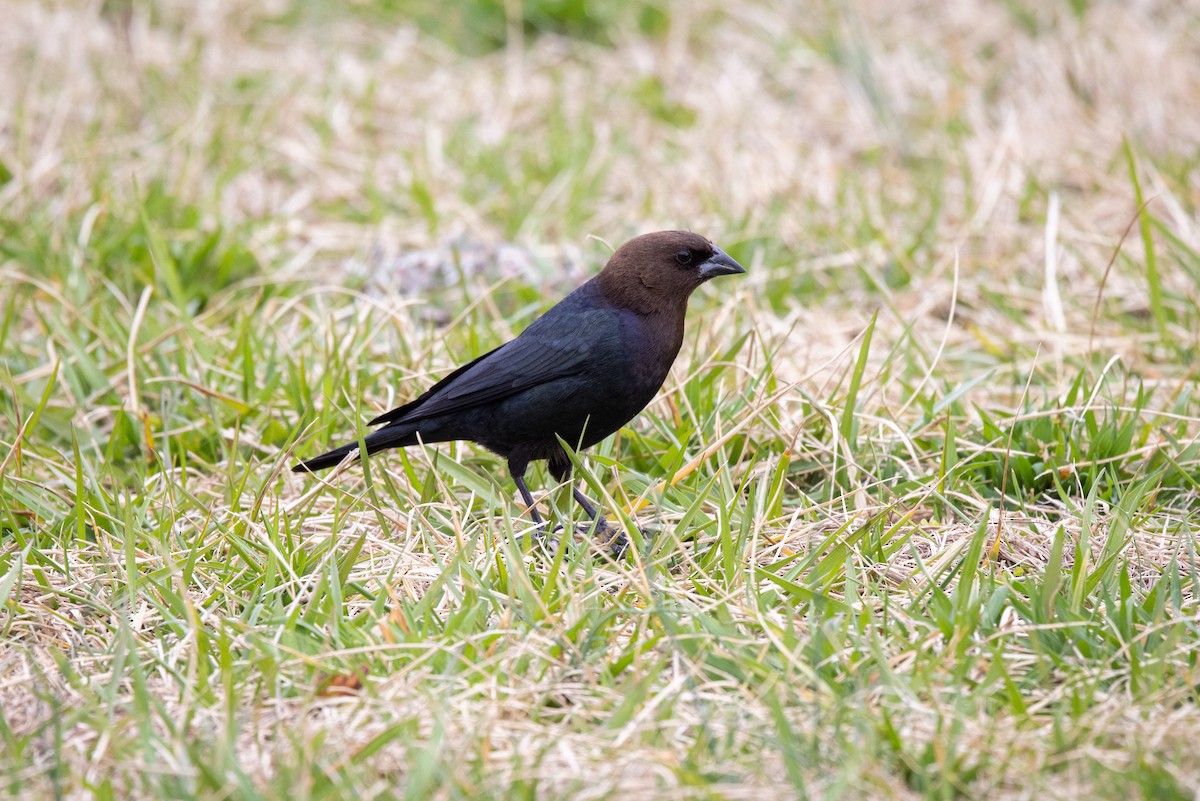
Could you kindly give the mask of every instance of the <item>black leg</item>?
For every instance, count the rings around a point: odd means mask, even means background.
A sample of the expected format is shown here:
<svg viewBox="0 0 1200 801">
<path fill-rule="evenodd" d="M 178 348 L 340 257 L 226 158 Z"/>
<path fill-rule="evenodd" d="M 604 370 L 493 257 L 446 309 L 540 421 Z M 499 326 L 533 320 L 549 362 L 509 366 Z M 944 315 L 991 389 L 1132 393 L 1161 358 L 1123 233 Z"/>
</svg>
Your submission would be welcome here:
<svg viewBox="0 0 1200 801">
<path fill-rule="evenodd" d="M 572 486 L 572 496 L 591 520 L 594 535 L 607 550 L 616 558 L 621 558 L 629 547 L 629 541 L 624 532 L 610 528 L 597 509 L 578 487 Z M 535 506 L 534 500 L 524 481 L 524 474 L 529 462 L 529 454 L 515 451 L 509 457 L 509 468 L 521 496 L 528 508 L 533 520 L 541 532 L 545 532 L 545 525 Z M 565 481 L 570 477 L 571 465 L 564 452 L 560 450 L 556 453 L 552 453 L 548 458 L 549 471 L 554 479 L 559 482 Z"/>
<path fill-rule="evenodd" d="M 572 487 L 573 496 L 576 501 L 583 509 L 590 519 L 594 521 L 597 519 L 598 513 L 597 509 L 592 505 L 590 501 L 581 491 L 578 487 Z"/>
<path fill-rule="evenodd" d="M 571 477 L 572 466 L 564 451 L 559 447 L 548 459 L 548 468 L 551 475 L 555 480 L 561 483 L 566 481 Z M 580 505 L 591 520 L 596 521 L 599 513 L 596 508 L 577 486 L 572 485 L 572 493 L 575 501 Z"/>
<path fill-rule="evenodd" d="M 545 524 L 538 511 L 534 500 L 524 480 L 523 475 L 513 474 L 514 481 L 531 516 L 535 524 L 540 528 Z"/>
<path fill-rule="evenodd" d="M 524 480 L 524 476 L 530 460 L 529 454 L 519 448 L 514 450 L 508 456 L 508 464 L 509 470 L 532 519 L 539 529 L 543 529 L 544 523 L 536 507 L 535 501 Z"/>
<path fill-rule="evenodd" d="M 629 540 L 623 531 L 609 527 L 604 517 L 600 516 L 596 508 L 578 487 L 572 486 L 572 492 L 574 498 L 591 520 L 594 527 L 594 536 L 616 558 L 621 558 L 629 547 Z"/>
</svg>

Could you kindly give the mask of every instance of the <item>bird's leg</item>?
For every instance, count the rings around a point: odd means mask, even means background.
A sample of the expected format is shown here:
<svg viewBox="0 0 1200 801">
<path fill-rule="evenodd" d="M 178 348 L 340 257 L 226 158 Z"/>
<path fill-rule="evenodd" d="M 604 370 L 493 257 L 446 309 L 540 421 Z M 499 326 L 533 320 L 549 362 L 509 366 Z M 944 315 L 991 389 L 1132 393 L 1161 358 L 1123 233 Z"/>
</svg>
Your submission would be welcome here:
<svg viewBox="0 0 1200 801">
<path fill-rule="evenodd" d="M 536 527 L 533 538 L 542 541 L 543 545 L 557 552 L 560 542 L 556 536 L 546 537 L 547 527 L 536 507 L 535 501 L 525 481 L 524 476 L 530 460 L 530 454 L 522 449 L 515 449 L 509 454 L 508 461 L 509 470 L 521 496 Z"/>
<path fill-rule="evenodd" d="M 596 539 L 616 558 L 623 556 L 629 545 L 629 541 L 624 532 L 609 527 L 604 517 L 600 515 L 597 509 L 576 485 L 572 484 L 572 496 L 592 522 L 590 529 Z M 550 456 L 548 460 L 548 467 L 552 477 L 559 482 L 566 482 L 571 477 L 571 463 L 564 452 L 560 448 L 557 453 Z"/>
<path fill-rule="evenodd" d="M 538 511 L 533 497 L 524 480 L 523 475 L 513 475 L 514 481 L 527 507 L 531 517 L 539 529 L 544 529 L 545 524 Z"/>
<path fill-rule="evenodd" d="M 538 511 L 533 497 L 526 484 L 523 475 L 514 474 L 514 481 L 527 507 L 531 517 L 536 526 L 536 530 L 532 535 L 533 539 L 540 541 L 552 552 L 557 551 L 561 541 L 557 535 L 558 527 L 554 533 L 547 537 L 547 525 Z"/>
<path fill-rule="evenodd" d="M 595 535 L 602 545 L 608 548 L 611 554 L 616 558 L 622 557 L 630 545 L 627 535 L 622 531 L 609 527 L 604 517 L 600 515 L 595 507 L 577 486 L 572 486 L 572 493 L 575 500 L 593 522 Z"/>
<path fill-rule="evenodd" d="M 591 520 L 595 521 L 598 516 L 598 511 L 591 503 L 578 487 L 572 486 L 572 492 L 574 498 Z"/>
</svg>

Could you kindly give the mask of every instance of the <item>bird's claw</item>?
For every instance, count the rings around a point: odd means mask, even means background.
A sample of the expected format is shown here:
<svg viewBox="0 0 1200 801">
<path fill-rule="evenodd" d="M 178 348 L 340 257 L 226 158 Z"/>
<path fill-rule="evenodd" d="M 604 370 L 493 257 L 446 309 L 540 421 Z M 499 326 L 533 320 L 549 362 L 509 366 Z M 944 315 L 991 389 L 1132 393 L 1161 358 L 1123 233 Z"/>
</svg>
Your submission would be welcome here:
<svg viewBox="0 0 1200 801">
<path fill-rule="evenodd" d="M 575 533 L 581 537 L 593 536 L 596 544 L 612 558 L 616 560 L 622 559 L 628 552 L 631 542 L 625 532 L 609 524 L 602 516 L 595 521 L 578 525 Z M 540 523 L 528 536 L 533 543 L 546 553 L 555 554 L 563 543 L 564 525 L 558 524 L 550 531 L 548 523 Z M 566 539 L 567 546 L 571 546 L 571 539 Z"/>
<path fill-rule="evenodd" d="M 608 552 L 611 557 L 618 560 L 624 557 L 630 546 L 630 541 L 625 532 L 614 527 L 610 527 L 603 516 L 597 518 L 594 525 L 594 536 L 597 544 Z"/>
<path fill-rule="evenodd" d="M 562 542 L 561 533 L 564 530 L 562 525 L 556 525 L 552 531 L 548 531 L 548 524 L 543 522 L 538 524 L 536 528 L 530 533 L 530 538 L 534 545 L 545 551 L 546 553 L 553 554 L 557 552 Z"/>
</svg>

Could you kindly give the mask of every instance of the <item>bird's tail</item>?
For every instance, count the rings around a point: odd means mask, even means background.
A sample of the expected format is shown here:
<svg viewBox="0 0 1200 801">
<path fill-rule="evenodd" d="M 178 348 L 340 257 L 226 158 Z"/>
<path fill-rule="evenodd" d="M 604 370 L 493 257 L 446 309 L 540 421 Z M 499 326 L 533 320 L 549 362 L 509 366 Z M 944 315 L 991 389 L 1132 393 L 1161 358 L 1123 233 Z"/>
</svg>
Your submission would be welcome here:
<svg viewBox="0 0 1200 801">
<path fill-rule="evenodd" d="M 401 447 L 417 444 L 418 440 L 416 430 L 408 424 L 398 426 L 387 426 L 368 435 L 364 439 L 367 454 L 372 454 L 388 448 Z M 341 462 L 350 453 L 359 449 L 359 442 L 351 442 L 296 465 L 292 468 L 292 472 L 313 472 L 335 466 Z"/>
</svg>

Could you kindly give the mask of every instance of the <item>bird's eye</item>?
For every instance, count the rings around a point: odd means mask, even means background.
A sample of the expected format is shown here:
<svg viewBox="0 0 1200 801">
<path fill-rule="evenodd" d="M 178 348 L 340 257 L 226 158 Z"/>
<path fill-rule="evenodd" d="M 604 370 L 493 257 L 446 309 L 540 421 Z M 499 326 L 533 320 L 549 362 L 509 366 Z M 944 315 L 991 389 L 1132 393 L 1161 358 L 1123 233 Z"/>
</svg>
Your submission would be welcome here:
<svg viewBox="0 0 1200 801">
<path fill-rule="evenodd" d="M 675 254 L 675 258 L 678 263 L 683 266 L 689 265 L 692 261 L 693 255 L 690 250 L 682 249 Z"/>
</svg>

